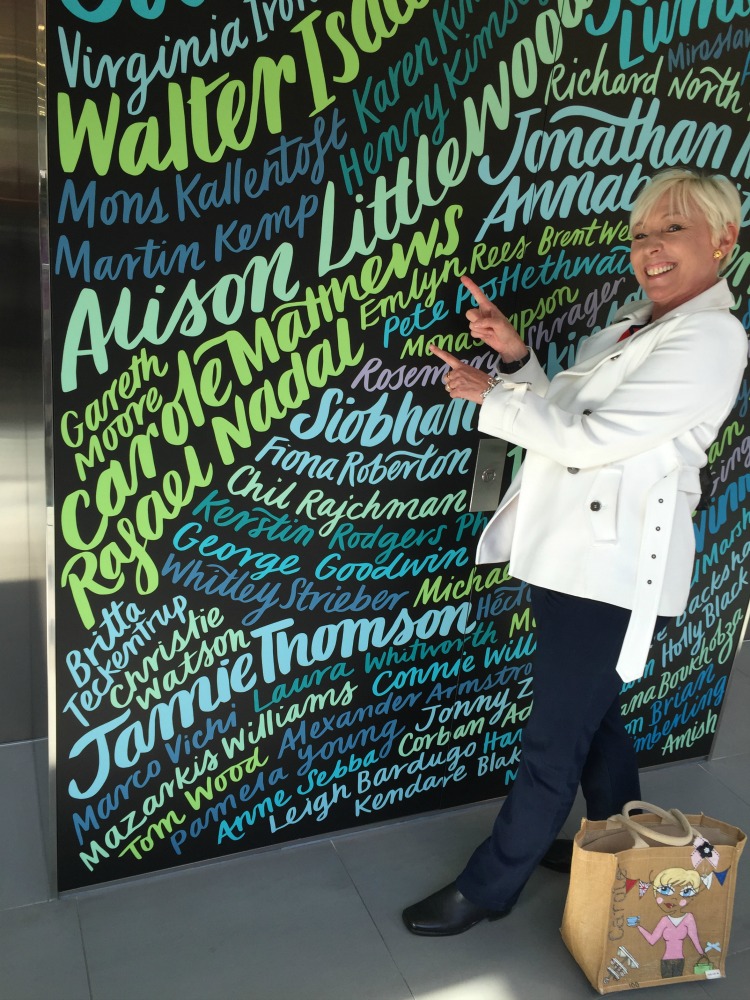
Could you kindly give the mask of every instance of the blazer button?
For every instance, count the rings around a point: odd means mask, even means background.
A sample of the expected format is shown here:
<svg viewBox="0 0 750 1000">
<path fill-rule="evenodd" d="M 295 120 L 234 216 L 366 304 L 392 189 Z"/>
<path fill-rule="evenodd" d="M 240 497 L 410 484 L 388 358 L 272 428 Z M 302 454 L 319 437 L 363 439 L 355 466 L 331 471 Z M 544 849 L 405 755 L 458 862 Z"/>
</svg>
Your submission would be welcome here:
<svg viewBox="0 0 750 1000">
<path fill-rule="evenodd" d="M 574 467 L 568 467 L 567 469 L 568 473 L 572 474 L 576 474 L 580 471 L 578 468 Z"/>
<path fill-rule="evenodd" d="M 593 501 L 590 505 L 590 509 L 595 512 L 600 510 L 602 505 L 599 501 Z"/>
</svg>

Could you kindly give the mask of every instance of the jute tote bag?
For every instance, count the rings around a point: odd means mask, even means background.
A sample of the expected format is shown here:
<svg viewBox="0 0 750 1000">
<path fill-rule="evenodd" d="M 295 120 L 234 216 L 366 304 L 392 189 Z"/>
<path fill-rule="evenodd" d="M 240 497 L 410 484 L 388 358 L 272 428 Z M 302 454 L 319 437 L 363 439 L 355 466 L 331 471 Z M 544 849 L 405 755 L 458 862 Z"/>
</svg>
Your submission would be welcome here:
<svg viewBox="0 0 750 1000">
<path fill-rule="evenodd" d="M 633 801 L 624 806 L 623 813 L 604 821 L 584 821 L 574 839 L 571 877 L 561 931 L 565 943 L 591 984 L 602 994 L 648 986 L 723 977 L 728 948 L 738 863 L 747 837 L 738 828 L 704 815 L 685 815 L 675 809 L 667 812 L 649 803 Z M 633 816 L 635 810 L 644 810 L 644 814 Z"/>
</svg>

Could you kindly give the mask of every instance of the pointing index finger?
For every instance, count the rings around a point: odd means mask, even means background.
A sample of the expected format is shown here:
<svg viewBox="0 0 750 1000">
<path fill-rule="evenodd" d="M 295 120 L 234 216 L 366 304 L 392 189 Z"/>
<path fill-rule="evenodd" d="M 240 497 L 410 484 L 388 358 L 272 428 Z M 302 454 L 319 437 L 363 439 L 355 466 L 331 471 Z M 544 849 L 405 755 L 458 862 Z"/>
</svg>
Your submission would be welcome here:
<svg viewBox="0 0 750 1000">
<path fill-rule="evenodd" d="M 457 369 L 463 366 L 463 362 L 458 358 L 450 353 L 442 349 L 437 347 L 433 344 L 429 344 L 429 350 L 447 364 L 453 369 Z"/>
<path fill-rule="evenodd" d="M 491 307 L 492 303 L 484 294 L 479 286 L 470 278 L 466 276 L 462 276 L 460 280 L 477 302 L 480 307 Z"/>
</svg>

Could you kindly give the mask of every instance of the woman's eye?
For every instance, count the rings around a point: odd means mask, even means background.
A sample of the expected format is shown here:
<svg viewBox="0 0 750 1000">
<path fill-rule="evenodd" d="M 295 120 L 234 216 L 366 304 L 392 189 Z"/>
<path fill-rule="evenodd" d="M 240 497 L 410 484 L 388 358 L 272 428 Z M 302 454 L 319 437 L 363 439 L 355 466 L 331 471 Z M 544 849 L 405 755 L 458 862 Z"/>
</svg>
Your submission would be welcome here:
<svg viewBox="0 0 750 1000">
<path fill-rule="evenodd" d="M 645 239 L 647 234 L 643 233 L 635 233 L 631 238 L 633 242 Z"/>
<path fill-rule="evenodd" d="M 668 226 L 667 232 L 672 233 L 681 231 L 685 228 L 682 225 L 675 223 Z"/>
<path fill-rule="evenodd" d="M 689 886 L 682 889 L 680 893 L 681 897 L 687 898 L 692 897 L 696 895 L 696 889 Z"/>
<path fill-rule="evenodd" d="M 665 886 L 658 887 L 658 891 L 660 895 L 665 896 L 669 896 L 673 894 L 674 890 L 672 886 L 667 885 Z"/>
</svg>

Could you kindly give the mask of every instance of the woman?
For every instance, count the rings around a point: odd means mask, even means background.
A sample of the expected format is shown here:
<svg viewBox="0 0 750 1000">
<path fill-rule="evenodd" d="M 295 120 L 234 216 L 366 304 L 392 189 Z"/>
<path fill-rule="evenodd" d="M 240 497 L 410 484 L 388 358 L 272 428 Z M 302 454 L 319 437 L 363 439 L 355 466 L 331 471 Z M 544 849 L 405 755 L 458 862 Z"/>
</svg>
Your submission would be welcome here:
<svg viewBox="0 0 750 1000">
<path fill-rule="evenodd" d="M 478 847 L 457 880 L 403 912 L 407 928 L 418 935 L 448 935 L 508 914 L 538 862 L 564 871 L 571 851 L 556 837 L 571 808 L 580 781 L 590 819 L 606 818 L 640 795 L 636 755 L 620 715 L 619 694 L 622 681 L 641 677 L 658 616 L 678 616 L 686 607 L 694 560 L 692 514 L 700 498 L 699 470 L 707 461 L 706 452 L 735 403 L 747 357 L 747 337 L 740 323 L 728 313 L 735 300 L 719 271 L 736 243 L 742 210 L 736 188 L 727 180 L 674 169 L 656 176 L 638 197 L 631 214 L 631 263 L 646 300 L 619 310 L 614 323 L 583 343 L 574 366 L 549 382 L 538 361 L 506 319 L 470 279 L 462 279 L 479 305 L 467 312 L 471 334 L 500 353 L 499 375 L 492 378 L 433 346 L 432 351 L 450 366 L 445 385 L 451 396 L 479 404 L 479 430 L 528 449 L 525 462 L 479 541 L 478 563 L 509 561 L 512 574 L 530 584 L 537 642 L 534 664 L 534 706 L 523 735 L 521 767 L 488 839 Z"/>
<path fill-rule="evenodd" d="M 699 955 L 706 957 L 700 941 L 695 916 L 686 909 L 703 888 L 699 873 L 675 867 L 662 870 L 654 880 L 652 886 L 657 905 L 665 913 L 651 933 L 638 923 L 638 930 L 651 946 L 655 945 L 662 938 L 664 942 L 664 954 L 661 961 L 661 978 L 675 978 L 683 975 L 685 959 L 683 945 L 688 937 Z"/>
</svg>

